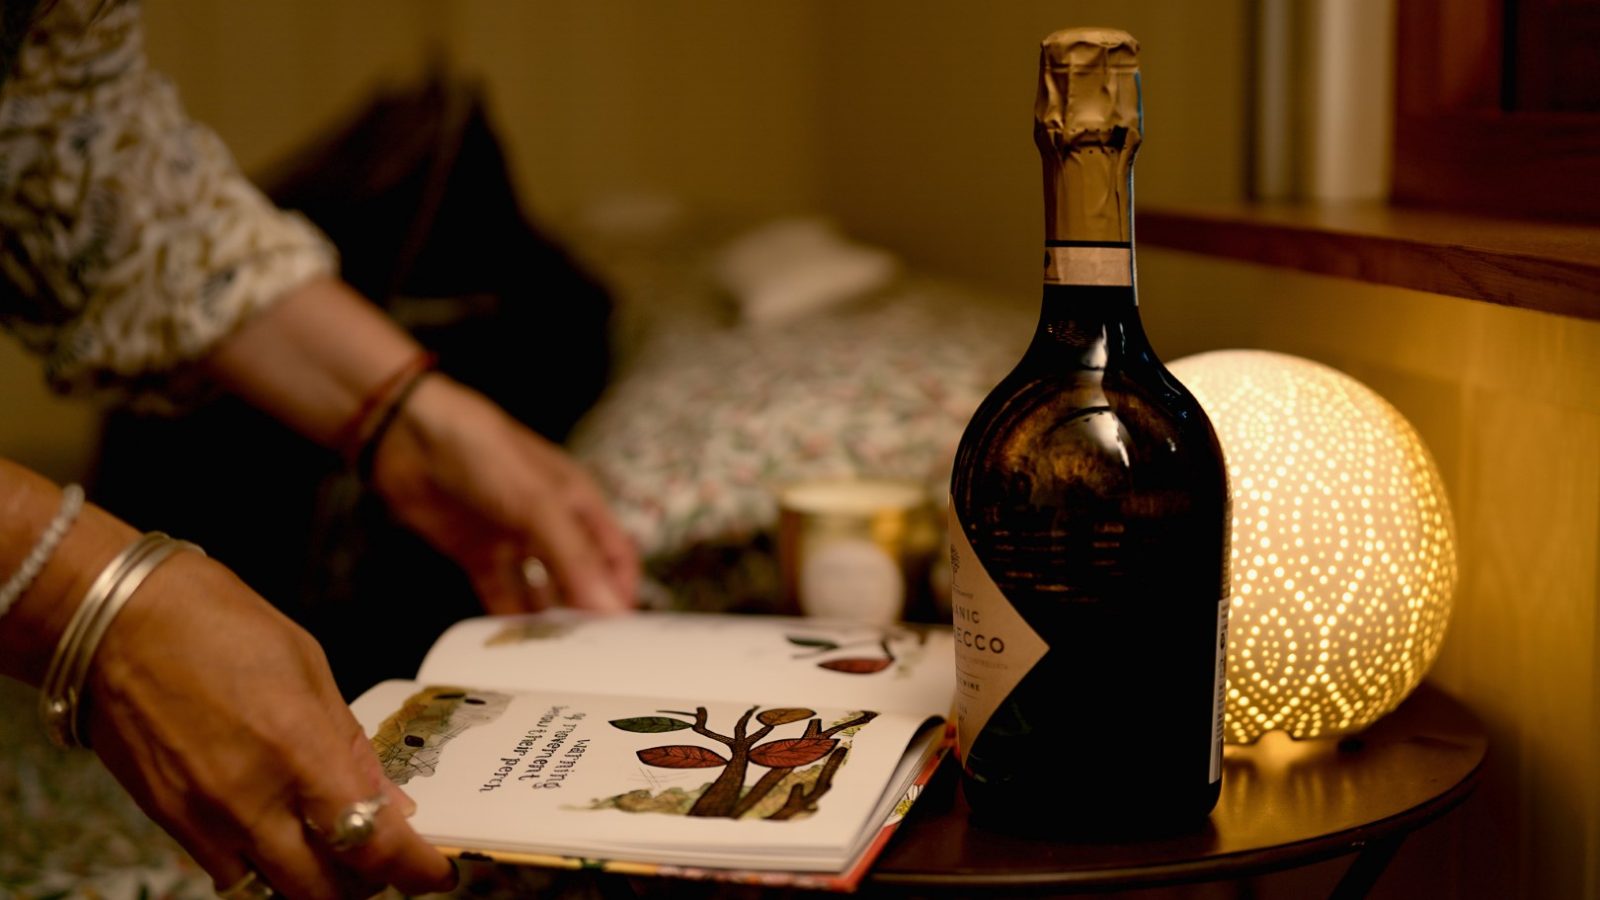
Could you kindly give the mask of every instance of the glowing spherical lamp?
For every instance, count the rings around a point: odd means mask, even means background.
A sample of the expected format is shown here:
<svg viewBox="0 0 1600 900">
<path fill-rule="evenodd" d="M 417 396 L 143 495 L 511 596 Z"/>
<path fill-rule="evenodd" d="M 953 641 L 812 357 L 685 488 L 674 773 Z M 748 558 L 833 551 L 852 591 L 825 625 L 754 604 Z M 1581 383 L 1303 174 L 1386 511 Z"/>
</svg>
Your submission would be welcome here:
<svg viewBox="0 0 1600 900">
<path fill-rule="evenodd" d="M 1216 428 L 1226 459 L 1233 499 L 1231 560 L 1232 598 L 1227 655 L 1226 740 L 1246 744 L 1275 729 L 1301 739 L 1353 733 L 1395 708 L 1421 681 L 1437 654 L 1446 629 L 1457 576 L 1452 516 L 1437 467 L 1415 430 L 1390 404 L 1353 378 L 1311 360 L 1272 352 L 1232 350 L 1198 354 L 1172 363 L 1171 370 L 1195 394 Z"/>
</svg>

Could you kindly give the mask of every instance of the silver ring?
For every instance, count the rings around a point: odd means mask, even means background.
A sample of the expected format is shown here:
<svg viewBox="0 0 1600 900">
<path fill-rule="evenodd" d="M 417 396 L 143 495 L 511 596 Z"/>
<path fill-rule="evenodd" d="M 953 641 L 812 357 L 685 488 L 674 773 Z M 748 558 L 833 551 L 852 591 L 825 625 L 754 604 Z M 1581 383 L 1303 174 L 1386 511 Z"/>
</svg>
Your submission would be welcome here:
<svg viewBox="0 0 1600 900">
<path fill-rule="evenodd" d="M 539 558 L 529 556 L 522 561 L 521 570 L 523 578 L 528 587 L 535 590 L 540 590 L 550 585 L 550 575 L 547 567 Z"/>
<path fill-rule="evenodd" d="M 217 891 L 218 897 L 222 900 L 266 900 L 276 895 L 274 889 L 262 879 L 254 869 L 248 869 L 242 877 L 226 888 Z"/>
<path fill-rule="evenodd" d="M 337 852 L 352 850 L 365 844 L 372 836 L 375 830 L 377 813 L 388 803 L 388 795 L 381 793 L 370 798 L 349 804 L 338 813 L 331 829 L 326 832 L 308 818 L 304 821 L 309 829 L 325 839 L 329 847 Z"/>
</svg>

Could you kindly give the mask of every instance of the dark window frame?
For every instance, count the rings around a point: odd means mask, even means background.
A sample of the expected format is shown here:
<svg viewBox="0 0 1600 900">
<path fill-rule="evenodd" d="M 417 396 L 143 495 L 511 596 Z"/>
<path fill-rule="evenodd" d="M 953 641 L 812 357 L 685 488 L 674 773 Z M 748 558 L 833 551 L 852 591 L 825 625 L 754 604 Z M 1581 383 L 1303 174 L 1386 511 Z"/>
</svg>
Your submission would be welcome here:
<svg viewBox="0 0 1600 900">
<path fill-rule="evenodd" d="M 1526 111 L 1528 78 L 1517 84 L 1515 63 L 1519 30 L 1526 34 L 1527 16 L 1561 11 L 1563 0 L 1397 0 L 1396 91 L 1392 198 L 1396 204 L 1479 211 L 1507 216 L 1600 221 L 1600 112 Z"/>
</svg>

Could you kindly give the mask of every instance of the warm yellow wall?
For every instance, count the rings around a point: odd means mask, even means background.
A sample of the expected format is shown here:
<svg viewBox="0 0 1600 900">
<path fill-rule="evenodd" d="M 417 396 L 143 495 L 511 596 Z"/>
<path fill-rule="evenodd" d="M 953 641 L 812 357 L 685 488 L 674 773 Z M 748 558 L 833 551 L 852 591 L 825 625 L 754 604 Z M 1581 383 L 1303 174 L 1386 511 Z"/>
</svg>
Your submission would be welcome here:
<svg viewBox="0 0 1600 900">
<path fill-rule="evenodd" d="M 483 77 L 524 191 L 536 212 L 562 214 L 582 203 L 618 191 L 666 192 L 697 203 L 765 213 L 813 206 L 816 201 L 816 97 L 812 84 L 825 58 L 818 54 L 817 7 L 806 0 L 684 0 L 563 2 L 516 0 L 460 0 L 449 5 L 448 44 L 456 64 Z"/>
<path fill-rule="evenodd" d="M 537 213 L 560 213 L 609 192 L 643 190 L 679 194 L 695 202 L 767 211 L 815 204 L 815 72 L 818 66 L 815 5 L 799 0 L 755 4 L 733 0 L 585 0 L 275 0 L 271 3 L 239 3 L 228 0 L 144 0 L 150 59 L 177 81 L 192 115 L 219 131 L 248 171 L 259 168 L 355 106 L 377 82 L 414 76 L 431 55 L 483 81 L 524 195 Z"/>
<path fill-rule="evenodd" d="M 1226 200 L 1242 195 L 1245 173 L 1246 0 L 1148 0 L 1144 2 L 1011 0 L 1003 5 L 944 0 L 779 0 L 755 4 L 740 0 L 395 0 L 281 0 L 267 5 L 215 0 L 145 0 L 151 60 L 177 80 L 192 114 L 217 129 L 248 169 L 257 169 L 351 108 L 376 81 L 414 74 L 430 51 L 483 80 L 525 197 L 536 213 L 557 215 L 612 192 L 643 190 L 676 194 L 695 204 L 759 211 L 826 210 L 863 236 L 893 246 L 919 264 L 1030 291 L 1041 217 L 1037 159 L 1030 135 L 1039 38 L 1071 24 L 1103 23 L 1127 28 L 1143 43 L 1147 140 L 1138 161 L 1138 193 L 1143 202 Z"/>
<path fill-rule="evenodd" d="M 264 3 L 223 0 L 142 0 L 147 50 L 152 65 L 173 79 L 190 114 L 219 133 L 247 172 L 258 169 L 347 113 L 381 80 L 405 77 L 420 70 L 427 38 L 438 30 L 440 5 L 424 0 L 274 0 Z"/>
<path fill-rule="evenodd" d="M 1036 290 L 1042 225 L 1041 167 L 1031 138 L 1039 41 L 1053 30 L 1076 25 L 1108 25 L 1126 29 L 1140 41 L 1146 128 L 1134 178 L 1140 203 L 1237 200 L 1244 192 L 1246 133 L 1246 6 L 1245 0 L 1144 0 L 1138 3 L 1092 0 L 1067 4 L 1042 0 L 977 3 L 960 0 L 830 0 L 823 20 L 827 64 L 821 74 L 824 205 L 861 236 L 896 247 L 918 265 L 964 276 L 1031 297 Z"/>
</svg>

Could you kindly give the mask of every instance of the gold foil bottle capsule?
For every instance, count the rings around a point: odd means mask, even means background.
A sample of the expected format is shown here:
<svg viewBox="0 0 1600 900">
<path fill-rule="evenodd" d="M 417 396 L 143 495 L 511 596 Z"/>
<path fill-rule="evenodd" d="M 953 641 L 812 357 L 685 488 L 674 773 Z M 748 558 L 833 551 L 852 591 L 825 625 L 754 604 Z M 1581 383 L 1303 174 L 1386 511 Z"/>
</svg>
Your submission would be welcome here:
<svg viewBox="0 0 1600 900">
<path fill-rule="evenodd" d="M 1048 239 L 1131 242 L 1132 163 L 1143 135 L 1137 41 L 1124 31 L 1105 28 L 1073 28 L 1052 33 L 1042 41 L 1034 134 L 1043 164 Z"/>
</svg>

